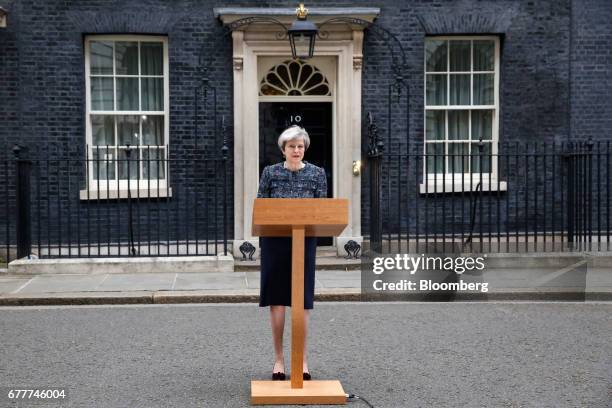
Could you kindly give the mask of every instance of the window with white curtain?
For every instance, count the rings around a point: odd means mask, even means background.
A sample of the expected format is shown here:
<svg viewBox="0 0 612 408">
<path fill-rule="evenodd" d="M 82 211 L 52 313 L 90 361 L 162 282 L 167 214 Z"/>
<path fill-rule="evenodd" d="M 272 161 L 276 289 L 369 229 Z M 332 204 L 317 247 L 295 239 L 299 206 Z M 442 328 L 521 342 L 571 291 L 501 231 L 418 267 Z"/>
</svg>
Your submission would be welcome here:
<svg viewBox="0 0 612 408">
<path fill-rule="evenodd" d="M 88 151 L 88 179 L 90 192 L 102 190 L 151 189 L 158 193 L 160 187 L 166 189 L 167 169 L 166 159 L 168 142 L 168 58 L 167 41 L 166 37 L 120 35 L 88 36 L 85 40 L 86 99 L 86 132 Z"/>
<path fill-rule="evenodd" d="M 499 38 L 492 36 L 464 37 L 427 37 L 425 41 L 425 154 L 424 167 L 427 181 L 433 189 L 432 181 L 436 180 L 436 184 L 454 182 L 456 186 L 468 184 L 468 188 L 478 179 L 497 181 L 497 163 L 495 157 L 498 147 L 499 83 Z"/>
</svg>

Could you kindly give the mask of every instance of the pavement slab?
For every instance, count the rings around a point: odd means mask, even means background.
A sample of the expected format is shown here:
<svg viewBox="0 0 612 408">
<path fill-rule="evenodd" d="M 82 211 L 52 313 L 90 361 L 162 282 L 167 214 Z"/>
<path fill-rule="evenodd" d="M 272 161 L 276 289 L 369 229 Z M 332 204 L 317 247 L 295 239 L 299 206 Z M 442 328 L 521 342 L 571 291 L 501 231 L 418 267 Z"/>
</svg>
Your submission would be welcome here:
<svg viewBox="0 0 612 408">
<path fill-rule="evenodd" d="M 28 277 L 27 278 L 19 277 L 13 278 L 0 278 L 0 294 L 4 294 L 11 293 L 20 289 L 24 285 L 28 283 L 32 278 Z"/>
<path fill-rule="evenodd" d="M 96 291 L 99 286 L 105 281 L 108 275 L 39 275 L 32 278 L 30 282 L 17 293 L 24 294 L 47 293 L 76 292 Z"/>
<path fill-rule="evenodd" d="M 246 278 L 242 272 L 233 272 L 231 273 L 181 273 L 177 275 L 172 289 L 176 291 L 181 290 L 210 289 L 215 289 L 237 290 L 246 288 Z"/>
<path fill-rule="evenodd" d="M 171 290 L 176 274 L 172 273 L 142 273 L 140 274 L 109 274 L 105 280 L 95 289 L 98 291 L 121 291 L 125 290 L 129 291 L 142 290 L 157 290 L 164 289 Z"/>
<path fill-rule="evenodd" d="M 30 276 L 16 275 L 0 275 L 0 305 L 53 304 L 152 303 L 241 302 L 257 302 L 259 294 L 260 271 L 241 271 L 239 272 L 151 273 L 75 274 L 50 274 Z M 612 270 L 607 267 L 587 267 L 583 262 L 561 267 L 518 268 L 490 268 L 478 273 L 468 272 L 456 277 L 466 282 L 489 282 L 489 293 L 456 293 L 446 297 L 447 301 L 480 300 L 612 300 Z M 358 270 L 316 270 L 315 295 L 317 300 L 336 301 L 361 300 L 362 271 Z M 432 300 L 423 298 L 423 293 L 414 293 L 412 297 L 404 294 L 384 293 L 380 297 L 378 293 L 368 300 Z M 426 278 L 444 278 L 445 272 L 438 276 L 432 271 Z"/>
</svg>

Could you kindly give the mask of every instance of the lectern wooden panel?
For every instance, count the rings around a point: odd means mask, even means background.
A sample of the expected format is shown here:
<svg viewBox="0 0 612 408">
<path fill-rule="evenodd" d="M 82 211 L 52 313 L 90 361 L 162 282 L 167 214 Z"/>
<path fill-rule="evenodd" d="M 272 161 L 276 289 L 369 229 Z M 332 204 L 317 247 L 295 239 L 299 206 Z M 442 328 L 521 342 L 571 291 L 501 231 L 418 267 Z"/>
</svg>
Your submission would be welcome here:
<svg viewBox="0 0 612 408">
<path fill-rule="evenodd" d="M 287 237 L 292 236 L 292 226 L 300 225 L 305 226 L 306 237 L 331 236 L 339 236 L 348 224 L 348 199 L 297 199 L 259 198 L 254 201 L 252 236 L 264 236 Z"/>
<path fill-rule="evenodd" d="M 253 210 L 253 227 L 252 231 L 254 236 L 292 236 L 292 299 L 291 304 L 292 314 L 291 381 L 251 381 L 251 405 L 267 404 L 346 404 L 346 396 L 339 380 L 321 380 L 304 382 L 302 376 L 304 337 L 304 247 L 305 237 L 326 236 L 339 235 L 348 224 L 348 199 L 271 199 L 261 198 L 255 200 Z"/>
</svg>

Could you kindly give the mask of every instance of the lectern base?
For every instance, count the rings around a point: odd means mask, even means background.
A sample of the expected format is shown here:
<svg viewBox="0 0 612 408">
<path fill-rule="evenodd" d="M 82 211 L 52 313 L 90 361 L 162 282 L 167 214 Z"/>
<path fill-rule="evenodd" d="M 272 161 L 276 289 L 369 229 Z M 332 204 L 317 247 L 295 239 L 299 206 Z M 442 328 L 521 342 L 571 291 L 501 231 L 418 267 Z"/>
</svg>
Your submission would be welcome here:
<svg viewBox="0 0 612 408">
<path fill-rule="evenodd" d="M 294 404 L 333 404 L 335 405 L 346 404 L 346 395 L 339 380 L 312 380 L 303 382 L 303 388 L 291 388 L 291 380 L 281 381 L 259 381 L 253 380 L 251 383 L 251 405 Z"/>
</svg>

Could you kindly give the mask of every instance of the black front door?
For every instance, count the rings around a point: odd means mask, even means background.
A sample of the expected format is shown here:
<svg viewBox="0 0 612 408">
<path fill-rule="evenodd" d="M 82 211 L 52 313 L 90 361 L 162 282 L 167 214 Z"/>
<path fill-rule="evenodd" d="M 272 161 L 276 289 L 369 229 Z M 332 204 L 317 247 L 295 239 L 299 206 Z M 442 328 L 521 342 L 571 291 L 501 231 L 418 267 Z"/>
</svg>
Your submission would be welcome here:
<svg viewBox="0 0 612 408">
<path fill-rule="evenodd" d="M 292 125 L 298 125 L 302 127 L 308 132 L 311 142 L 309 149 L 305 153 L 305 160 L 320 167 L 324 168 L 327 176 L 328 197 L 332 197 L 333 186 L 332 161 L 332 102 L 260 102 L 259 107 L 259 174 L 261 174 L 265 166 L 277 163 L 284 160 L 281 152 L 277 144 L 278 137 L 288 127 Z M 318 245 L 332 245 L 332 240 L 328 238 L 318 239 Z"/>
</svg>

